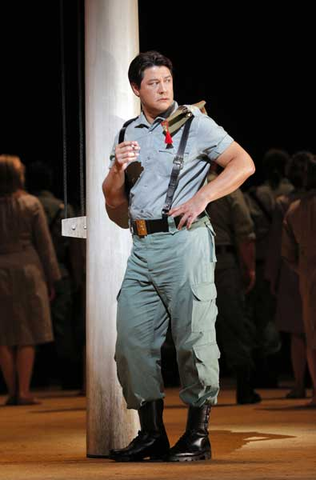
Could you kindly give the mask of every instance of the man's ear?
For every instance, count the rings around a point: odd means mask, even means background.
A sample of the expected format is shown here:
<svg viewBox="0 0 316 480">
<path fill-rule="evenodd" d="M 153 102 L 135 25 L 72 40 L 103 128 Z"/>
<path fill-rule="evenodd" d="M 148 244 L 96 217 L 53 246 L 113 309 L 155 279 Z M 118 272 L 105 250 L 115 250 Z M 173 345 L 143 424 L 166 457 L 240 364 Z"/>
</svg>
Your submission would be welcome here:
<svg viewBox="0 0 316 480">
<path fill-rule="evenodd" d="M 131 83 L 131 87 L 133 91 L 134 94 L 138 97 L 140 96 L 139 91 L 139 86 L 138 88 L 137 84 L 133 83 Z"/>
</svg>

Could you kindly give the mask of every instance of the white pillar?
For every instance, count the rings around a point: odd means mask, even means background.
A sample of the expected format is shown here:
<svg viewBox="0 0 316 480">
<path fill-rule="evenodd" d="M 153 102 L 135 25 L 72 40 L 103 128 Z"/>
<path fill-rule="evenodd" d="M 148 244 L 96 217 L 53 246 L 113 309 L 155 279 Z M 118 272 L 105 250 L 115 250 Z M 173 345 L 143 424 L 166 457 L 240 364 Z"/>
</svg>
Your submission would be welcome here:
<svg viewBox="0 0 316 480">
<path fill-rule="evenodd" d="M 127 73 L 130 62 L 139 53 L 138 28 L 138 0 L 86 0 L 85 4 L 86 124 L 87 190 L 87 227 L 88 233 L 87 248 L 87 456 L 106 456 L 111 448 L 120 448 L 126 445 L 136 433 L 138 428 L 138 418 L 135 411 L 127 410 L 117 379 L 114 352 L 116 336 L 116 298 L 124 273 L 127 259 L 131 246 L 130 232 L 119 228 L 107 218 L 101 184 L 108 170 L 109 158 L 115 135 L 126 120 L 138 115 L 138 103 L 131 90 L 128 80 Z"/>
</svg>

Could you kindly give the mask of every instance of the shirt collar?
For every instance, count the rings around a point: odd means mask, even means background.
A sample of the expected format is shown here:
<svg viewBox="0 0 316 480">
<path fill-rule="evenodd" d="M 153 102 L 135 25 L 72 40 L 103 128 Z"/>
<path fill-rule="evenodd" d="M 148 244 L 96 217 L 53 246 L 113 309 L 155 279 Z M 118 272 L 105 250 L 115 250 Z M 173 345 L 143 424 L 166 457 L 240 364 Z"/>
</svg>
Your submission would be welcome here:
<svg viewBox="0 0 316 480">
<path fill-rule="evenodd" d="M 154 125 L 156 125 L 165 119 L 173 113 L 178 107 L 178 104 L 175 100 L 170 107 L 164 112 L 161 115 L 157 116 L 152 124 L 150 124 L 146 118 L 146 117 L 142 111 L 141 113 L 136 121 L 135 127 L 138 128 L 145 127 L 149 128 Z"/>
<path fill-rule="evenodd" d="M 174 101 L 172 105 L 163 113 L 159 116 L 156 117 L 155 121 L 160 120 L 164 120 L 172 114 L 178 107 L 178 106 L 177 102 Z"/>
</svg>

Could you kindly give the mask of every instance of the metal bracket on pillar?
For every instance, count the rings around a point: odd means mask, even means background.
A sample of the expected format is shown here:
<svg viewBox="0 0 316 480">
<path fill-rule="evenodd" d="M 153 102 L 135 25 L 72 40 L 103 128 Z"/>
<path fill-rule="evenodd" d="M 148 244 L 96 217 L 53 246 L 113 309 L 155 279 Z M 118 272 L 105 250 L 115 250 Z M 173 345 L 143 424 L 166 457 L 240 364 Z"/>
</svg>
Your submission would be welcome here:
<svg viewBox="0 0 316 480">
<path fill-rule="evenodd" d="M 76 217 L 64 219 L 62 221 L 62 236 L 69 237 L 82 238 L 86 239 L 87 237 L 87 230 L 86 221 L 87 217 L 85 216 L 81 216 L 83 217 Z"/>
</svg>

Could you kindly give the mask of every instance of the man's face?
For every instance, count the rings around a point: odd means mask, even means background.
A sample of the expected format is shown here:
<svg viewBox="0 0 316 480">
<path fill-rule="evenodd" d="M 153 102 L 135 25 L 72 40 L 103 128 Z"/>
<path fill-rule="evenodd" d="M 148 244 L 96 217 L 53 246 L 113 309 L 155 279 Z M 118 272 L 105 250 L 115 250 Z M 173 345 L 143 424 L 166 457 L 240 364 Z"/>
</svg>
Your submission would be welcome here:
<svg viewBox="0 0 316 480">
<path fill-rule="evenodd" d="M 166 111 L 173 103 L 173 79 L 170 70 L 164 66 L 155 66 L 145 69 L 143 79 L 139 88 L 134 84 L 131 85 L 134 92 L 140 99 L 145 113 L 149 114 L 153 118 Z"/>
</svg>

